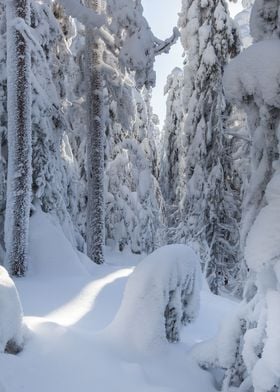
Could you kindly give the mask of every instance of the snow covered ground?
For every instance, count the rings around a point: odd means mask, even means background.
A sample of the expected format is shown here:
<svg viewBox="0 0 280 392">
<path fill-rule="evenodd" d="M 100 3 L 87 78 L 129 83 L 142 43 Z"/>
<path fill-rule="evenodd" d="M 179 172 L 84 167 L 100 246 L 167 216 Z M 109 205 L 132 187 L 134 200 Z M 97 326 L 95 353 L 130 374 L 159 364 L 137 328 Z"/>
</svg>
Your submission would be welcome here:
<svg viewBox="0 0 280 392">
<path fill-rule="evenodd" d="M 120 305 L 126 281 L 141 257 L 129 254 L 123 254 L 107 251 L 106 256 L 107 263 L 103 266 L 95 266 L 84 256 L 77 256 L 66 239 L 45 214 L 39 213 L 32 217 L 31 230 L 31 257 L 32 267 L 28 277 L 16 280 L 25 315 L 25 323 L 28 328 L 24 350 L 17 356 L 0 353 L 0 392 L 150 392 L 210 392 L 215 391 L 210 374 L 200 369 L 189 354 L 194 344 L 212 337 L 217 333 L 221 320 L 234 310 L 236 304 L 226 299 L 212 295 L 205 287 L 202 292 L 200 314 L 195 323 L 184 328 L 181 343 L 167 345 L 159 355 L 150 355 L 139 357 L 128 355 L 128 347 L 113 344 L 104 329 L 113 319 Z"/>
</svg>

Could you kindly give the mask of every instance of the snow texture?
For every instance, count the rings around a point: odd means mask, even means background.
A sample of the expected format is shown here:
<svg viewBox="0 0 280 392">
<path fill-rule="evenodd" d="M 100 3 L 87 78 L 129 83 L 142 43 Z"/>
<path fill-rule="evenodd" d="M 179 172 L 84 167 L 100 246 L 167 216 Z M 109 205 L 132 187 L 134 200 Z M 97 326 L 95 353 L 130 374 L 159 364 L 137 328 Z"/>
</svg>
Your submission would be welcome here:
<svg viewBox="0 0 280 392">
<path fill-rule="evenodd" d="M 22 309 L 20 301 L 17 290 L 13 281 L 4 267 L 0 266 L 0 353 L 3 353 L 6 349 L 10 352 L 14 352 L 19 351 L 23 344 L 23 337 L 22 320 L 23 316 Z M 1 383 L 0 385 L 0 391 L 1 389 Z"/>
<path fill-rule="evenodd" d="M 201 278 L 200 261 L 192 249 L 185 245 L 169 245 L 158 249 L 142 261 L 136 268 L 127 283 L 120 308 L 115 318 L 107 330 L 107 334 L 111 335 L 118 344 L 126 344 L 133 351 L 144 354 L 160 350 L 167 341 L 173 342 L 179 340 L 181 327 L 195 319 L 198 313 L 200 300 Z"/>
</svg>

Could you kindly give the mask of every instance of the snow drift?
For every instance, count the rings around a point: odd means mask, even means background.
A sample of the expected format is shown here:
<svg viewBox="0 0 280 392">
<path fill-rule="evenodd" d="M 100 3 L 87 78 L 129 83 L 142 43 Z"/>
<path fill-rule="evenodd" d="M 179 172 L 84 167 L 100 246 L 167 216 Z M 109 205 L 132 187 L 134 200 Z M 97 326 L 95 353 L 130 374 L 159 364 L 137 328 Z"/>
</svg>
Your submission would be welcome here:
<svg viewBox="0 0 280 392">
<path fill-rule="evenodd" d="M 43 212 L 39 206 L 37 206 L 35 211 L 31 217 L 30 222 L 30 242 L 29 246 L 30 272 L 36 275 L 41 275 L 45 277 L 72 276 L 86 275 L 86 271 L 82 265 L 79 258 L 72 245 L 65 236 L 60 225 L 52 215 Z"/>
<path fill-rule="evenodd" d="M 17 290 L 13 282 L 8 273 L 4 267 L 0 266 L 0 353 L 2 353 L 6 350 L 7 352 L 14 353 L 18 352 L 21 348 L 23 343 L 22 328 L 22 317 L 23 317 L 21 304 L 19 298 Z M 1 391 L 1 385 L 0 388 Z"/>
<path fill-rule="evenodd" d="M 136 351 L 143 353 L 159 349 L 167 341 L 174 342 L 179 340 L 181 327 L 194 320 L 198 313 L 200 300 L 201 278 L 200 261 L 192 249 L 185 245 L 169 245 L 158 249 L 143 260 L 136 268 L 128 280 L 120 308 L 115 318 L 107 330 L 113 335 L 114 341 L 124 344 Z"/>
</svg>

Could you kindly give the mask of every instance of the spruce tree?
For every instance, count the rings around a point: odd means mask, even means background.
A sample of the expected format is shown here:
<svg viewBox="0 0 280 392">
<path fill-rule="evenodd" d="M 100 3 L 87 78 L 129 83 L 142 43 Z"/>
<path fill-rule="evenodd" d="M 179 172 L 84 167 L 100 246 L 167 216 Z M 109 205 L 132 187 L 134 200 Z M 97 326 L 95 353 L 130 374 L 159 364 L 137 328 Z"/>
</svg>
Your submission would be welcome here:
<svg viewBox="0 0 280 392">
<path fill-rule="evenodd" d="M 220 287 L 228 284 L 229 276 L 237 272 L 231 270 L 236 262 L 235 244 L 238 240 L 237 227 L 231 205 L 233 198 L 230 187 L 226 183 L 224 168 L 225 153 L 224 148 L 224 136 L 226 125 L 227 110 L 222 85 L 222 77 L 224 68 L 230 58 L 238 52 L 239 42 L 235 28 L 230 18 L 226 2 L 221 0 L 211 0 L 207 2 L 199 0 L 190 1 L 186 0 L 182 2 L 182 10 L 179 21 L 183 46 L 186 52 L 186 60 L 183 99 L 185 103 L 182 144 L 183 152 L 180 159 L 180 178 L 181 182 L 179 187 L 180 211 L 183 223 L 179 227 L 178 241 L 185 241 L 192 242 L 199 252 L 203 261 L 205 274 L 212 290 L 217 293 Z"/>
<path fill-rule="evenodd" d="M 163 138 L 161 148 L 160 180 L 161 188 L 166 201 L 171 206 L 178 207 L 179 166 L 179 159 L 182 153 L 181 143 L 182 129 L 184 118 L 182 94 L 183 92 L 183 71 L 179 68 L 175 68 L 168 77 L 165 89 L 165 93 L 167 96 L 166 113 L 166 117 L 163 130 Z"/>
<path fill-rule="evenodd" d="M 222 347 L 223 342 L 227 342 L 228 350 L 212 351 L 206 344 L 207 358 L 204 364 L 215 368 L 219 367 L 225 370 L 221 390 L 225 392 L 235 391 L 240 392 L 276 392 L 280 389 L 279 344 L 278 332 L 279 322 L 279 303 L 280 299 L 279 284 L 279 213 L 280 209 L 279 188 L 280 175 L 279 168 L 279 144 L 280 98 L 279 94 L 280 56 L 279 25 L 280 1 L 268 2 L 264 0 L 256 0 L 253 7 L 250 25 L 254 43 L 229 64 L 224 77 L 224 86 L 228 99 L 246 112 L 252 140 L 251 149 L 251 165 L 249 186 L 245 190 L 244 204 L 248 207 L 243 212 L 242 227 L 244 246 L 244 255 L 249 271 L 243 301 L 229 323 L 225 324 L 215 343 L 215 347 Z M 200 359 L 204 360 L 200 352 Z"/>
</svg>

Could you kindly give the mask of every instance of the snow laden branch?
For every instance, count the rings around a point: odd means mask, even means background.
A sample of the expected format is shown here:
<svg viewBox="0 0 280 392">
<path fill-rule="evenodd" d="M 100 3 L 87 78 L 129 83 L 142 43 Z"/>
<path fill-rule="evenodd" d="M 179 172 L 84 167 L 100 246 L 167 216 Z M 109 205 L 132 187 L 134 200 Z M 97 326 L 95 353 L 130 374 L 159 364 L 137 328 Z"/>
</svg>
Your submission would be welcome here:
<svg viewBox="0 0 280 392">
<path fill-rule="evenodd" d="M 59 0 L 60 3 L 64 8 L 67 14 L 78 20 L 79 22 L 88 27 L 96 28 L 100 28 L 104 25 L 106 24 L 106 17 L 104 14 L 95 12 L 95 11 L 81 4 L 79 0 Z"/>
<path fill-rule="evenodd" d="M 195 319 L 199 309 L 201 281 L 200 261 L 192 249 L 185 245 L 169 245 L 158 249 L 146 258 L 138 265 L 129 279 L 126 286 L 121 306 L 115 318 L 107 330 L 114 340 L 122 345 L 125 344 L 129 347 L 139 352 L 157 351 L 167 342 L 174 342 L 179 341 L 181 328 Z"/>
<path fill-rule="evenodd" d="M 169 53 L 169 52 L 171 48 L 177 41 L 180 36 L 180 33 L 177 27 L 174 27 L 173 29 L 173 33 L 171 37 L 165 40 L 164 41 L 160 40 L 154 36 L 156 46 L 155 51 L 155 55 L 159 55 L 163 53 Z"/>
</svg>

